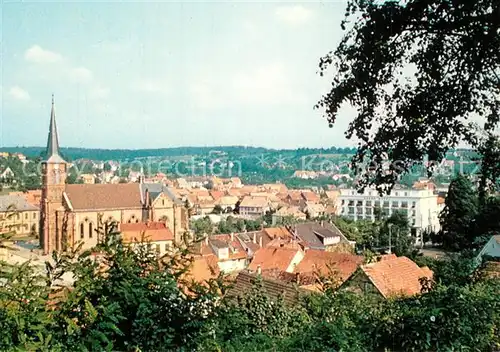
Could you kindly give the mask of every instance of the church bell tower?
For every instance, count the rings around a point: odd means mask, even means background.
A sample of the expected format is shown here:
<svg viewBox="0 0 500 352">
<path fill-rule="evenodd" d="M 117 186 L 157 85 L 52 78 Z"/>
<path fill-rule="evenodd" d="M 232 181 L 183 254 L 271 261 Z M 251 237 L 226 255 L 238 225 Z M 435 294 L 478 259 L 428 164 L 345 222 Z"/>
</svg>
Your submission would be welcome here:
<svg viewBox="0 0 500 352">
<path fill-rule="evenodd" d="M 55 113 L 54 96 L 52 96 L 52 104 L 47 146 L 46 154 L 42 162 L 42 188 L 40 226 L 40 245 L 45 255 L 50 254 L 55 250 L 60 252 L 63 248 L 62 227 L 62 218 L 64 213 L 63 202 L 63 194 L 65 190 L 66 177 L 67 173 L 67 164 L 60 155 Z"/>
</svg>

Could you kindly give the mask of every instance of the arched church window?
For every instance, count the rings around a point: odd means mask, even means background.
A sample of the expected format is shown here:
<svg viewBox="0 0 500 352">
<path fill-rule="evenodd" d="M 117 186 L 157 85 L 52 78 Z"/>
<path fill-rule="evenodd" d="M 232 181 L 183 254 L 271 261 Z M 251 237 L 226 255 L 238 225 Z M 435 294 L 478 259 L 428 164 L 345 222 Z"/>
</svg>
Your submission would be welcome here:
<svg viewBox="0 0 500 352">
<path fill-rule="evenodd" d="M 89 238 L 92 238 L 93 236 L 93 224 L 91 221 L 88 225 L 89 231 Z"/>
<path fill-rule="evenodd" d="M 80 239 L 82 239 L 83 241 L 84 237 L 84 224 L 83 221 L 80 225 Z"/>
</svg>

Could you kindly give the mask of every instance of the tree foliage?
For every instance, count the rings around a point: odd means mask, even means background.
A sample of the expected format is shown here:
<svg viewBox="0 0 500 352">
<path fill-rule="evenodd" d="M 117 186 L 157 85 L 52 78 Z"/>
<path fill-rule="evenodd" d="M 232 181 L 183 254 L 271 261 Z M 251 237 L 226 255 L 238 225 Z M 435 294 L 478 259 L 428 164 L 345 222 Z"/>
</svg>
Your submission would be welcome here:
<svg viewBox="0 0 500 352">
<path fill-rule="evenodd" d="M 185 248 L 160 260 L 145 245 L 132 250 L 110 235 L 98 248 L 102 256 L 96 258 L 87 251 L 77 257 L 74 252 L 61 255 L 54 254 L 52 262 L 42 272 L 30 262 L 20 265 L 10 265 L 0 261 L 0 349 L 7 351 L 198 351 L 401 351 L 447 351 L 452 350 L 493 351 L 499 347 L 500 305 L 500 281 L 486 280 L 474 275 L 469 261 L 458 255 L 445 262 L 435 261 L 431 266 L 436 274 L 436 282 L 428 287 L 428 292 L 414 297 L 385 300 L 341 290 L 326 289 L 323 293 L 303 295 L 296 305 L 287 305 L 283 299 L 269 297 L 259 277 L 255 280 L 253 288 L 238 298 L 223 295 L 228 290 L 222 280 L 211 280 L 202 286 L 186 279 L 185 273 L 191 261 Z M 65 272 L 73 273 L 75 281 L 69 289 L 59 284 Z M 5 243 L 5 236 L 0 236 L 0 243 Z"/>
<path fill-rule="evenodd" d="M 452 249 L 469 248 L 473 242 L 476 235 L 474 225 L 474 220 L 478 213 L 478 203 L 477 196 L 470 181 L 464 175 L 458 175 L 451 183 L 445 201 L 445 206 L 440 216 L 442 240 L 443 246 Z"/>
<path fill-rule="evenodd" d="M 357 167 L 368 159 L 376 165 L 361 171 L 362 181 L 360 185 L 375 184 L 379 185 L 394 184 L 402 172 L 408 170 L 415 161 L 422 161 L 425 156 L 432 160 L 440 161 L 448 149 L 455 147 L 462 139 L 477 147 L 476 125 L 471 122 L 471 117 L 480 116 L 485 131 L 492 131 L 498 124 L 500 116 L 500 4 L 497 0 L 469 1 L 411 0 L 403 2 L 391 1 L 381 2 L 373 0 L 350 0 L 347 6 L 346 17 L 342 24 L 345 34 L 338 47 L 320 60 L 320 72 L 323 76 L 332 65 L 334 70 L 332 89 L 319 101 L 318 106 L 323 109 L 330 125 L 335 122 L 342 104 L 347 102 L 357 108 L 358 114 L 350 124 L 346 133 L 348 138 L 357 137 L 360 142 L 352 163 Z M 386 169 L 382 163 L 387 159 L 392 162 Z"/>
</svg>

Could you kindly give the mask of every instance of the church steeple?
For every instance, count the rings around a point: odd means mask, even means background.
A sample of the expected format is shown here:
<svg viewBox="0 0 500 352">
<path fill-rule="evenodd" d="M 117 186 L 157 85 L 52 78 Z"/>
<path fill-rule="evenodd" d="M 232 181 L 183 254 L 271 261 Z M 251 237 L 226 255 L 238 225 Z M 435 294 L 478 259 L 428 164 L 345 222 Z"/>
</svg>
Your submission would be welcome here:
<svg viewBox="0 0 500 352">
<path fill-rule="evenodd" d="M 59 146 L 57 129 L 56 122 L 55 112 L 54 95 L 52 95 L 52 103 L 50 123 L 49 129 L 48 140 L 47 144 L 46 157 L 45 161 L 51 163 L 65 163 L 59 152 Z"/>
<path fill-rule="evenodd" d="M 52 96 L 52 107 L 46 154 L 42 166 L 42 191 L 40 215 L 40 244 L 43 249 L 43 254 L 50 254 L 54 250 L 60 251 L 65 248 L 68 241 L 63 230 L 64 212 L 59 211 L 63 208 L 67 171 L 67 164 L 60 155 L 55 113 L 54 99 Z"/>
</svg>

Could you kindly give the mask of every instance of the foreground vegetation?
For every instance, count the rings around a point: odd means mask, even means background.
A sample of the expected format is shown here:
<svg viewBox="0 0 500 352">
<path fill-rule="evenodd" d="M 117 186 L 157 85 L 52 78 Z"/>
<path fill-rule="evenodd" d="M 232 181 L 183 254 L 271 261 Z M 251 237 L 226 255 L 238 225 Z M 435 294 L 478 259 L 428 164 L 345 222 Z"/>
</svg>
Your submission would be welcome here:
<svg viewBox="0 0 500 352">
<path fill-rule="evenodd" d="M 252 292 L 238 300 L 226 297 L 228 286 L 221 277 L 201 286 L 193 282 L 185 274 L 191 262 L 185 249 L 158 262 L 154 254 L 146 250 L 133 252 L 112 237 L 101 247 L 102 258 L 97 260 L 88 253 L 77 257 L 71 254 L 60 256 L 54 255 L 54 265 L 47 264 L 46 275 L 37 274 L 28 263 L 18 266 L 1 263 L 0 304 L 0 350 L 9 351 L 288 351 L 492 351 L 500 347 L 500 282 L 496 279 L 486 279 L 473 273 L 471 261 L 461 255 L 446 261 L 428 263 L 436 272 L 436 283 L 423 282 L 423 294 L 413 298 L 389 300 L 337 291 L 324 280 L 324 293 L 304 296 L 301 304 L 291 307 L 269 298 L 257 282 Z M 68 271 L 74 273 L 75 283 L 70 290 L 56 286 L 62 274 Z"/>
</svg>

